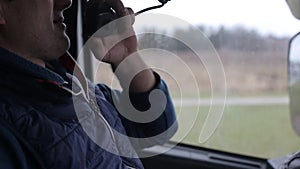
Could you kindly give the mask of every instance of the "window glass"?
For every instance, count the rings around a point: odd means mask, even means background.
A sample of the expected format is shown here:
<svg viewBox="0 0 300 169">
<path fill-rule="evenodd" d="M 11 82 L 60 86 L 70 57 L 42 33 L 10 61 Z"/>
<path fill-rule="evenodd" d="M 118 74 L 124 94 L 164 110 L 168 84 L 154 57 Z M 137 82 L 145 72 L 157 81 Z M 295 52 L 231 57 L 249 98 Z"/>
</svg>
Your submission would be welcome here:
<svg viewBox="0 0 300 169">
<path fill-rule="evenodd" d="M 147 64 L 151 65 L 167 82 L 177 110 L 179 122 L 179 129 L 172 141 L 230 152 L 264 158 L 273 158 L 285 155 L 300 149 L 299 143 L 300 139 L 292 129 L 288 107 L 287 60 L 288 43 L 290 38 L 300 30 L 300 22 L 292 17 L 285 0 L 211 0 L 207 1 L 201 0 L 174 0 L 167 3 L 163 8 L 147 12 L 136 17 L 136 29 L 139 39 L 141 52 L 146 55 Z M 154 0 L 150 1 L 123 0 L 124 4 L 131 7 L 136 11 L 160 3 Z M 106 76 L 97 77 L 96 81 L 111 84 L 112 73 L 107 71 Z M 113 83 L 115 88 L 119 88 L 118 84 Z M 205 124 L 208 129 L 203 130 Z M 218 119 L 221 114 L 222 118 Z"/>
</svg>

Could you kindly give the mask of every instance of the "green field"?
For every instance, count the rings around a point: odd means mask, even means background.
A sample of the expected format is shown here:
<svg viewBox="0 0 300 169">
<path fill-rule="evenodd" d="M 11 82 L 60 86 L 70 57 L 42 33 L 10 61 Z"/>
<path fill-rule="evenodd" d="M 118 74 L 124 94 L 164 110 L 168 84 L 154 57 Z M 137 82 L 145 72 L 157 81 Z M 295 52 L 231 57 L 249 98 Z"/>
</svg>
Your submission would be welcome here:
<svg viewBox="0 0 300 169">
<path fill-rule="evenodd" d="M 197 119 L 194 124 L 192 129 L 188 133 L 188 135 L 180 142 L 188 144 L 215 149 L 247 155 L 265 158 L 274 158 L 288 154 L 300 149 L 300 138 L 294 132 L 291 127 L 289 116 L 288 105 L 275 105 L 273 106 L 236 106 L 226 107 L 222 121 L 218 128 L 211 138 L 205 144 L 200 144 L 198 141 L 199 134 L 208 111 L 208 107 L 200 107 L 199 113 Z M 194 119 L 187 119 L 185 115 L 184 119 L 179 119 L 179 126 L 184 128 L 187 124 L 191 123 Z M 181 109 L 181 113 L 189 113 L 195 109 L 192 107 L 185 107 Z M 177 136 L 186 134 L 179 129 Z M 183 116 L 180 114 L 179 118 Z"/>
</svg>

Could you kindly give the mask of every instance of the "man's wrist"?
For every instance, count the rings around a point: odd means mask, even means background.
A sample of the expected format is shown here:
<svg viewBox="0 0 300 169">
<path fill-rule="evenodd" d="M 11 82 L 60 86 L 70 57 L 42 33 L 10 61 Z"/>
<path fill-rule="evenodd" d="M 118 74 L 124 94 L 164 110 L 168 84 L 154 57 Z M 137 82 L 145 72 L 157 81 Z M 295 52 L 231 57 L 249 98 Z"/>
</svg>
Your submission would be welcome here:
<svg viewBox="0 0 300 169">
<path fill-rule="evenodd" d="M 134 53 L 123 60 L 121 63 L 117 64 L 111 64 L 111 65 L 114 70 L 115 75 L 117 76 L 123 89 L 129 89 L 131 93 L 132 92 L 144 92 L 148 91 L 152 89 L 156 82 L 156 79 L 151 68 L 149 68 L 138 53 Z"/>
</svg>

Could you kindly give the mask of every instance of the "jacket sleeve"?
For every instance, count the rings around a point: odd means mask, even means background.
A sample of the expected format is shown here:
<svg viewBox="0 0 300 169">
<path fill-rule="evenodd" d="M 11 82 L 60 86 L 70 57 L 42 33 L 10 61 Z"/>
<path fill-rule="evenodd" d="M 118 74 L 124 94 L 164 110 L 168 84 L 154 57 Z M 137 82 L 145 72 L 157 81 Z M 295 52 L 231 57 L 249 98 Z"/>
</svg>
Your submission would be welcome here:
<svg viewBox="0 0 300 169">
<path fill-rule="evenodd" d="M 130 93 L 129 96 L 131 103 L 137 111 L 142 113 L 147 111 L 147 113 L 154 113 L 155 115 L 157 109 L 152 109 L 151 106 L 158 106 L 156 105 L 151 105 L 149 99 L 149 95 L 151 99 L 151 94 L 154 90 L 158 90 L 165 95 L 162 100 L 158 98 L 154 98 L 154 104 L 159 104 L 158 107 L 161 107 L 162 112 L 157 112 L 160 113 L 154 120 L 145 122 L 135 122 L 123 116 L 122 117 L 122 113 L 118 113 L 126 130 L 128 136 L 134 138 L 142 138 L 140 139 L 135 139 L 131 140 L 133 145 L 139 148 L 143 148 L 148 147 L 159 144 L 163 144 L 167 142 L 174 135 L 177 130 L 178 126 L 176 119 L 175 111 L 167 86 L 157 73 L 155 73 L 156 79 L 156 84 L 153 89 L 147 92 L 141 93 Z M 100 88 L 104 94 L 107 100 L 108 100 L 115 105 L 113 101 L 114 100 L 118 100 L 117 104 L 121 105 L 121 110 L 130 110 L 122 102 L 128 101 L 128 97 L 124 97 L 124 93 L 116 90 L 112 90 L 107 86 L 101 84 Z M 125 113 L 130 113 L 129 111 Z M 114 99 L 111 97 L 115 97 Z"/>
</svg>

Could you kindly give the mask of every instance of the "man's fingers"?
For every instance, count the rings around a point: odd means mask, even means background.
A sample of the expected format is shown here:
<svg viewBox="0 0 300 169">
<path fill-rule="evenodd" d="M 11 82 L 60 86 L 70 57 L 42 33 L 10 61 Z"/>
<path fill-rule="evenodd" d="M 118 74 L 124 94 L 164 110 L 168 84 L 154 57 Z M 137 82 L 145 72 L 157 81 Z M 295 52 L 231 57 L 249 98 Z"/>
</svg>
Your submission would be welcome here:
<svg viewBox="0 0 300 169">
<path fill-rule="evenodd" d="M 135 17 L 134 12 L 132 9 L 132 8 L 127 7 L 125 8 L 126 14 L 130 16 L 131 21 L 130 25 L 133 25 L 135 21 Z"/>
<path fill-rule="evenodd" d="M 127 7 L 125 9 L 127 13 L 127 14 L 132 15 L 134 14 L 134 11 L 131 9 L 133 8 Z"/>
</svg>

